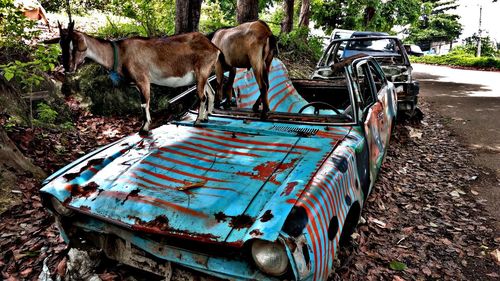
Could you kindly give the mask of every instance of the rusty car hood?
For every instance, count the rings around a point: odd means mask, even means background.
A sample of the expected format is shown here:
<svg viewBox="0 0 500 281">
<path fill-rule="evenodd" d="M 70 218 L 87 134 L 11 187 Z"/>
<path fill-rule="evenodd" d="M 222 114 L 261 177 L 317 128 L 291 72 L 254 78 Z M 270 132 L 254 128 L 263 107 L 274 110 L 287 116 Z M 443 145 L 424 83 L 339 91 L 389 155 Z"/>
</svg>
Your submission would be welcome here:
<svg viewBox="0 0 500 281">
<path fill-rule="evenodd" d="M 132 135 L 82 158 L 69 165 L 46 180 L 41 194 L 54 196 L 67 207 L 84 214 L 142 232 L 161 234 L 212 242 L 230 242 L 238 244 L 252 237 L 249 233 L 252 228 L 257 235 L 253 225 L 273 221 L 278 234 L 287 213 L 278 215 L 277 211 L 285 211 L 281 205 L 297 196 L 339 140 L 347 134 L 347 129 L 325 138 L 326 133 L 319 131 L 317 136 L 303 137 L 296 134 L 260 129 L 246 130 L 240 126 L 220 128 L 216 126 L 193 127 L 182 124 L 170 124 L 155 129 L 146 137 Z M 269 201 L 284 200 L 279 202 Z"/>
</svg>

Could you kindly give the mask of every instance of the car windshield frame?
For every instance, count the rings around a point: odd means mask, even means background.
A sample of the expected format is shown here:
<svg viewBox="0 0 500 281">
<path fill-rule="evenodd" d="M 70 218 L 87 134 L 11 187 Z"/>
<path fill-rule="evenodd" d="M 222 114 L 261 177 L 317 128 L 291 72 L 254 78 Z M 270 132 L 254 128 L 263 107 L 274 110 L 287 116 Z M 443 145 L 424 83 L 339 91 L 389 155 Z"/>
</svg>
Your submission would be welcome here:
<svg viewBox="0 0 500 281">
<path fill-rule="evenodd" d="M 363 53 L 363 51 L 372 56 L 377 57 L 377 53 L 381 55 L 386 53 L 386 56 L 396 56 L 401 57 L 403 64 L 407 64 L 408 59 L 402 43 L 398 37 L 394 36 L 368 36 L 366 37 L 353 37 L 344 39 L 340 39 L 332 40 L 328 46 L 323 53 L 321 57 L 316 66 L 316 68 L 319 68 L 328 66 L 328 63 L 332 54 L 337 54 L 341 49 L 343 53 L 346 49 L 346 48 L 345 47 L 354 41 L 364 41 L 387 40 L 394 40 L 395 46 L 398 46 L 399 51 L 390 52 L 386 52 L 373 50 L 363 50 L 347 49 L 347 51 L 353 51 L 357 53 Z"/>
<path fill-rule="evenodd" d="M 240 109 L 232 107 L 231 110 L 219 109 L 214 108 L 214 110 L 209 116 L 228 118 L 267 122 L 300 124 L 338 126 L 353 126 L 358 124 L 358 116 L 356 100 L 354 94 L 355 91 L 352 84 L 355 80 L 351 76 L 347 70 L 347 67 L 352 67 L 347 65 L 343 72 L 343 75 L 338 75 L 346 81 L 350 105 L 352 109 L 352 117 L 344 114 L 326 115 L 304 114 L 281 112 L 277 112 L 269 111 L 267 120 L 262 120 L 260 117 L 260 113 L 256 113 L 249 109 Z M 173 103 L 179 101 L 185 96 L 196 93 L 196 86 L 193 86 L 172 99 L 169 103 Z M 192 114 L 197 114 L 197 107 L 193 106 L 187 111 Z M 209 78 L 208 82 L 215 80 L 215 75 Z M 322 81 L 320 80 L 306 79 L 313 81 Z M 347 104 L 346 108 L 350 106 Z"/>
</svg>

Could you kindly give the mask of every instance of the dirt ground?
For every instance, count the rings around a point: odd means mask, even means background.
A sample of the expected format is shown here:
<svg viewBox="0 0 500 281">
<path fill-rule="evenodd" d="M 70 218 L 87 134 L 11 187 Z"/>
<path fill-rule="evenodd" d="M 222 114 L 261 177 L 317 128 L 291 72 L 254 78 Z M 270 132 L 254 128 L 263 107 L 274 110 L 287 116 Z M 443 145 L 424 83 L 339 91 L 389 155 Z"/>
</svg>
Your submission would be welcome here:
<svg viewBox="0 0 500 281">
<path fill-rule="evenodd" d="M 475 186 L 483 199 L 487 200 L 487 209 L 496 220 L 496 229 L 500 231 L 500 82 L 500 72 L 491 72 L 456 69 L 448 67 L 414 64 L 414 77 L 420 81 L 421 89 L 420 93 L 422 98 L 430 103 L 430 108 L 437 111 L 444 119 L 445 125 L 451 128 L 455 135 L 474 153 L 473 163 L 482 168 Z"/>
</svg>

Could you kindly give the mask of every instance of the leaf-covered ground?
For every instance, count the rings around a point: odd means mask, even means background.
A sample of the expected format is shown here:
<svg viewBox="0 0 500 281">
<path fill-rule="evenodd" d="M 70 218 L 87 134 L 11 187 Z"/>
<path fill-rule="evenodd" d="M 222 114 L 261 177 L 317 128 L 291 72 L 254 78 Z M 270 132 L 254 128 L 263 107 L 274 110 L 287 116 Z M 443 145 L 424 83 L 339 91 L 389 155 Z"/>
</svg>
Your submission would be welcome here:
<svg viewBox="0 0 500 281">
<path fill-rule="evenodd" d="M 399 124 L 391 142 L 387 157 L 378 180 L 364 207 L 362 215 L 362 223 L 353 237 L 351 246 L 341 251 L 332 280 L 443 280 L 499 280 L 500 268 L 500 235 L 493 226 L 492 219 L 483 208 L 488 202 L 479 198 L 477 191 L 471 188 L 473 182 L 486 175 L 483 171 L 472 166 L 472 155 L 443 124 L 442 118 L 433 113 L 424 102 L 423 109 L 426 118 L 419 124 Z"/>
<path fill-rule="evenodd" d="M 498 280 L 500 239 L 483 207 L 488 202 L 477 198 L 477 192 L 470 186 L 483 175 L 481 170 L 471 167 L 471 155 L 443 125 L 441 119 L 433 114 L 424 103 L 423 110 L 426 116 L 420 124 L 398 124 L 379 178 L 364 208 L 362 222 L 353 238 L 351 246 L 340 252 L 335 273 L 331 276 L 331 280 L 431 280 L 435 279 L 460 280 Z M 19 177 L 19 188 L 23 204 L 14 207 L 0 215 L 0 267 L 1 277 L 6 280 L 37 280 L 45 259 L 53 277 L 63 270 L 64 262 L 60 262 L 68 250 L 59 237 L 52 219 L 42 207 L 38 193 L 41 183 L 27 177 Z M 14 128 L 10 134 L 22 152 L 49 173 L 99 146 L 117 139 L 138 130 L 139 122 L 134 118 L 102 118 L 78 111 L 78 106 L 69 102 L 75 113 L 76 131 L 64 131 L 44 129 Z M 102 267 L 101 279 L 106 280 L 122 280 L 123 268 L 118 271 Z"/>
</svg>

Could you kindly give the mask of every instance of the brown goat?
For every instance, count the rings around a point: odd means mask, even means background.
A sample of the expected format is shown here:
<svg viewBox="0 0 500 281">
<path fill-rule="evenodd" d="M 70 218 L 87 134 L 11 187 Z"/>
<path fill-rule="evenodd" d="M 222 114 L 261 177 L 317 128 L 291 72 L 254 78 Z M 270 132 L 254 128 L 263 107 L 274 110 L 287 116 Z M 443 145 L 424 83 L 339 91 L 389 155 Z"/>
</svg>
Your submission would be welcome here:
<svg viewBox="0 0 500 281">
<path fill-rule="evenodd" d="M 143 120 L 141 132 L 148 132 L 151 120 L 150 113 L 150 83 L 171 87 L 178 87 L 196 84 L 200 103 L 198 117 L 195 122 L 196 125 L 207 120 L 208 116 L 206 105 L 205 87 L 208 85 L 207 80 L 219 57 L 220 52 L 216 46 L 209 41 L 203 34 L 196 32 L 161 38 L 145 38 L 137 37 L 114 41 L 98 39 L 81 32 L 74 30 L 74 22 L 70 22 L 68 29 L 62 29 L 60 25 L 60 43 L 62 50 L 63 66 L 67 72 L 74 72 L 79 65 L 83 63 L 85 58 L 89 58 L 118 74 L 126 80 L 135 83 L 142 96 Z M 208 97 L 208 111 L 211 112 L 213 108 L 213 93 L 207 89 Z"/>
<path fill-rule="evenodd" d="M 14 3 L 17 8 L 22 12 L 24 16 L 30 19 L 38 21 L 39 20 L 43 20 L 44 22 L 47 26 L 49 31 L 51 31 L 51 29 L 50 25 L 46 16 L 46 12 L 45 10 L 39 2 L 34 0 L 16 0 Z"/>
<path fill-rule="evenodd" d="M 212 42 L 222 51 L 224 59 L 219 60 L 215 66 L 218 85 L 217 92 L 217 100 L 221 102 L 223 95 L 223 72 L 229 71 L 228 89 L 226 95 L 226 107 L 230 107 L 232 96 L 232 86 L 236 72 L 235 68 L 253 68 L 254 73 L 260 90 L 260 95 L 253 107 L 254 112 L 258 112 L 260 104 L 262 104 L 261 118 L 266 118 L 269 107 L 269 102 L 267 96 L 268 87 L 269 87 L 268 75 L 274 55 L 277 55 L 277 44 L 276 39 L 268 25 L 264 21 L 259 20 L 245 23 L 235 27 L 220 29 L 208 35 Z"/>
</svg>

